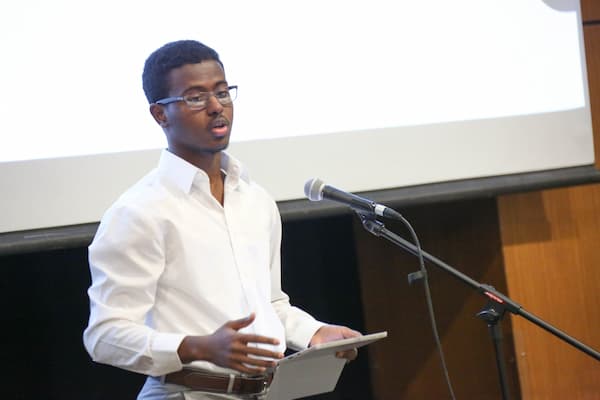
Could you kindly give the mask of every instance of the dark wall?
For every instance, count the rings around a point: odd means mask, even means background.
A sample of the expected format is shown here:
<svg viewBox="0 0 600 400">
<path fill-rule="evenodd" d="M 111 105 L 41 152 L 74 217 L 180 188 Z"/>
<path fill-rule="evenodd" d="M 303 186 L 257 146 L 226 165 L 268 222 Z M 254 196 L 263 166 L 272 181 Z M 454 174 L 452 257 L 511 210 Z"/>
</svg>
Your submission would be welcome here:
<svg viewBox="0 0 600 400">
<path fill-rule="evenodd" d="M 284 225 L 282 252 L 283 258 L 282 274 L 283 286 L 294 304 L 308 311 L 321 321 L 348 326 L 365 333 L 357 262 L 355 252 L 352 215 L 344 216 L 289 222 Z M 370 381 L 368 348 L 360 349 L 359 358 L 345 368 L 336 389 L 333 393 L 310 397 L 315 399 L 332 400 L 367 400 L 372 399 Z"/>
<path fill-rule="evenodd" d="M 370 330 L 388 330 L 388 338 L 371 346 L 371 364 L 376 370 L 372 379 L 373 392 L 378 400 L 429 399 L 450 399 L 449 389 L 445 381 L 427 307 L 423 281 L 409 286 L 407 275 L 419 269 L 417 258 L 387 241 L 369 234 L 358 226 L 355 231 L 356 247 L 363 301 L 365 325 Z M 437 326 L 456 399 L 496 400 L 501 398 L 494 347 L 485 322 L 475 316 L 487 304 L 487 298 L 472 287 L 431 262 L 426 262 L 427 272 Z M 495 198 L 442 203 L 428 207 L 410 207 L 401 211 L 414 228 L 423 250 L 440 260 L 452 269 L 480 283 L 492 285 L 503 294 L 507 291 Z M 521 399 L 514 350 L 514 339 L 509 316 L 498 321 L 498 327 L 503 333 L 503 348 L 502 359 L 507 371 L 507 389 L 513 399 Z M 387 228 L 408 240 L 410 236 L 406 228 L 398 223 L 386 222 Z"/>
<path fill-rule="evenodd" d="M 3 359 L 10 384 L 4 386 L 6 390 L 2 397 L 8 399 L 133 399 L 138 388 L 143 380 L 141 376 L 117 369 L 96 364 L 91 361 L 83 346 L 82 333 L 86 325 L 89 312 L 86 290 L 90 283 L 86 248 L 70 249 L 2 257 L 0 262 L 3 270 L 2 287 L 0 291 L 1 304 L 9 311 L 5 317 L 3 334 L 7 336 L 4 340 L 8 354 Z"/>
<path fill-rule="evenodd" d="M 133 399 L 144 380 L 143 376 L 92 362 L 82 345 L 82 333 L 87 323 L 88 313 L 88 301 L 86 293 L 90 280 L 87 264 L 87 247 L 74 248 L 0 257 L 2 276 L 0 283 L 0 301 L 5 311 L 2 333 L 4 376 L 8 384 L 3 387 L 2 399 Z M 283 264 L 283 285 L 294 303 L 309 311 L 319 318 L 328 322 L 348 325 L 363 331 L 362 311 L 350 215 L 284 223 Z M 314 399 L 333 400 L 370 399 L 370 389 L 367 354 L 363 350 L 358 359 L 344 370 L 337 390 L 333 393 L 313 397 Z"/>
</svg>

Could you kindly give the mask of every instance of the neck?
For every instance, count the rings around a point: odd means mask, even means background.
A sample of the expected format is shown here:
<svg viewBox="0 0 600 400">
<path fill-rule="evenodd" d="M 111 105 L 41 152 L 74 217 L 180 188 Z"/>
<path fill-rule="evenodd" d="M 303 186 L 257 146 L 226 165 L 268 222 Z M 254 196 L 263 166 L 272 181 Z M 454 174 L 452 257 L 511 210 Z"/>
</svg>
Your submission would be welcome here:
<svg viewBox="0 0 600 400">
<path fill-rule="evenodd" d="M 220 177 L 221 161 L 222 154 L 221 151 L 211 152 L 183 152 L 169 147 L 167 150 L 202 170 L 212 179 L 216 177 Z"/>
<path fill-rule="evenodd" d="M 210 183 L 210 189 L 213 196 L 222 206 L 224 202 L 224 175 L 221 171 L 221 161 L 222 153 L 221 151 L 213 152 L 189 153 L 185 153 L 174 151 L 169 148 L 168 150 L 195 166 L 204 171 L 208 175 Z"/>
</svg>

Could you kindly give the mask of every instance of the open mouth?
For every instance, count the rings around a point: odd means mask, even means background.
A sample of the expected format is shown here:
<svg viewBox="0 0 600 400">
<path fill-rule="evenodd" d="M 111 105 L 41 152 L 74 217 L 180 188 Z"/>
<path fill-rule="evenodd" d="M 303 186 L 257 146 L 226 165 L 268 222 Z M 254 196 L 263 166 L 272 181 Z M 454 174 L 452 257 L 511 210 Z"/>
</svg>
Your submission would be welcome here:
<svg viewBox="0 0 600 400">
<path fill-rule="evenodd" d="M 220 137 L 226 135 L 228 131 L 228 127 L 229 125 L 226 120 L 220 119 L 218 120 L 217 120 L 211 124 L 211 130 L 215 135 Z"/>
</svg>

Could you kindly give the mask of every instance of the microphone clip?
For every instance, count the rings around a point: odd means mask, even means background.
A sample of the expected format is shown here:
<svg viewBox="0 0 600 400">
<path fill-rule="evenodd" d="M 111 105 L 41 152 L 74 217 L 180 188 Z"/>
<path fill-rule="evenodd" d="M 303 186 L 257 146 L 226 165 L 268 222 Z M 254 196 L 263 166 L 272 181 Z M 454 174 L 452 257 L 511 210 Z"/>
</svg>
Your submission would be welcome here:
<svg viewBox="0 0 600 400">
<path fill-rule="evenodd" d="M 385 225 L 381 221 L 377 220 L 377 214 L 374 212 L 366 213 L 368 212 L 362 211 L 354 210 L 360 219 L 363 226 L 367 231 L 376 236 L 379 237 L 383 236 L 383 233 L 385 229 Z M 425 269 L 417 271 L 408 274 L 408 282 L 410 286 L 416 283 L 425 280 L 427 273 Z"/>
<path fill-rule="evenodd" d="M 382 232 L 385 228 L 385 226 L 381 221 L 377 220 L 377 216 L 374 211 L 369 213 L 364 211 L 360 211 L 355 209 L 354 211 L 358 216 L 364 228 L 375 236 L 380 237 Z"/>
</svg>

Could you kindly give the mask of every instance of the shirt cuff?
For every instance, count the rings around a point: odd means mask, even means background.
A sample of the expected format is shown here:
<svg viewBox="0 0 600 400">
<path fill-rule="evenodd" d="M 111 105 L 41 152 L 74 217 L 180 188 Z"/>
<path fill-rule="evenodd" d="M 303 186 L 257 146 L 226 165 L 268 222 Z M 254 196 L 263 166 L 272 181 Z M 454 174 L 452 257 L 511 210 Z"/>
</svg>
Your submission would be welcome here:
<svg viewBox="0 0 600 400">
<path fill-rule="evenodd" d="M 160 371 L 159 376 L 160 375 L 180 370 L 184 367 L 178 355 L 177 351 L 181 343 L 186 336 L 182 334 L 165 333 L 155 332 L 152 339 L 151 347 L 152 359 Z"/>
<path fill-rule="evenodd" d="M 287 343 L 290 348 L 296 350 L 300 350 L 304 349 L 308 347 L 312 338 L 319 328 L 327 324 L 316 320 L 309 320 L 297 326 L 292 335 L 288 336 Z"/>
</svg>

